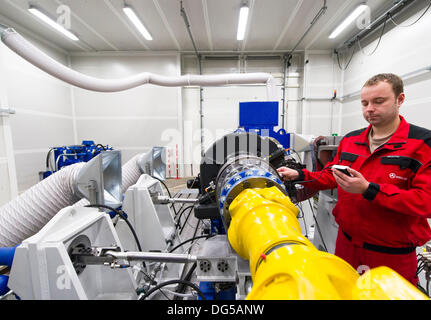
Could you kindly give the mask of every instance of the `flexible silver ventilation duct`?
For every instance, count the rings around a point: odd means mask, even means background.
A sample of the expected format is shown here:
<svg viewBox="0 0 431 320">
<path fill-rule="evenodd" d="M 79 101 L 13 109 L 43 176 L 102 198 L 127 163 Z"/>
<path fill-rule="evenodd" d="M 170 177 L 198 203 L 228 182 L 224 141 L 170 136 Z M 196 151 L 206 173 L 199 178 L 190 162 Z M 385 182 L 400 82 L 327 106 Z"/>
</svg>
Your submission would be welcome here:
<svg viewBox="0 0 431 320">
<path fill-rule="evenodd" d="M 63 168 L 32 187 L 11 201 L 0 208 L 0 247 L 7 247 L 14 246 L 20 243 L 25 239 L 35 234 L 58 212 L 63 208 L 71 205 L 79 207 L 90 203 L 87 199 L 79 199 L 74 192 L 74 182 L 85 163 L 78 163 Z M 138 159 L 143 155 L 139 153 L 122 166 L 122 194 L 132 185 L 136 183 L 141 174 L 138 164 Z"/>
</svg>

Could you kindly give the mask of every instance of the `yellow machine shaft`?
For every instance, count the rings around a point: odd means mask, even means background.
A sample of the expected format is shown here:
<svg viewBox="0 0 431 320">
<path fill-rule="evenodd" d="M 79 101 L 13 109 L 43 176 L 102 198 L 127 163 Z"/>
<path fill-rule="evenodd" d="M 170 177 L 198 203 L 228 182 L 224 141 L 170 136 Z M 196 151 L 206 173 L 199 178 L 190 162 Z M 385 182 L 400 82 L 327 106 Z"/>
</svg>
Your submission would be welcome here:
<svg viewBox="0 0 431 320">
<path fill-rule="evenodd" d="M 276 187 L 257 189 L 245 189 L 233 200 L 229 207 L 231 221 L 228 230 L 229 241 L 235 251 L 243 258 L 249 261 L 253 283 L 253 287 L 246 299 L 349 299 L 429 299 L 422 293 L 410 283 L 390 268 L 380 267 L 369 270 L 360 276 L 348 263 L 334 255 L 317 250 L 309 240 L 302 235 L 299 223 L 297 219 L 298 208 Z"/>
</svg>

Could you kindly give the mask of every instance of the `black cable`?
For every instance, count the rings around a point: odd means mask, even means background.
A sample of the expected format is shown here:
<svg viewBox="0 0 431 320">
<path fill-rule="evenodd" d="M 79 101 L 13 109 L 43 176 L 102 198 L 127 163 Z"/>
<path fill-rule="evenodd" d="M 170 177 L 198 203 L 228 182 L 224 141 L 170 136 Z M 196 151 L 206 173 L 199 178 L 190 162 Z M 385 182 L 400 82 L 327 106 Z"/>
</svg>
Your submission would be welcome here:
<svg viewBox="0 0 431 320">
<path fill-rule="evenodd" d="M 196 181 L 197 181 L 198 177 L 200 177 L 200 174 L 198 174 L 194 179 L 189 189 L 192 189 L 193 188 Z"/>
<path fill-rule="evenodd" d="M 357 41 L 360 51 L 365 55 L 370 56 L 374 54 L 379 46 L 384 33 L 388 17 L 390 17 L 390 16 L 389 12 L 385 17 L 385 20 L 384 20 L 382 29 L 380 34 L 379 39 L 376 46 L 370 54 L 366 54 L 363 50 L 360 44 L 360 40 L 358 37 L 355 42 L 356 43 Z M 351 47 L 353 48 L 351 57 L 345 67 L 341 67 L 338 51 L 335 51 L 335 52 L 337 56 L 337 60 L 339 68 L 344 71 L 347 69 L 354 55 L 354 45 Z"/>
<path fill-rule="evenodd" d="M 373 51 L 369 54 L 365 54 L 362 49 L 360 44 L 360 40 L 358 39 L 357 41 L 360 49 L 363 54 L 369 56 L 373 55 L 379 46 L 380 43 L 383 35 L 384 33 L 385 28 L 387 20 L 389 16 L 389 14 L 387 14 L 384 21 L 381 33 L 377 44 Z"/>
<path fill-rule="evenodd" d="M 193 234 L 192 238 L 196 238 L 196 235 L 199 228 L 199 226 L 201 222 L 201 220 L 198 220 L 197 224 L 196 225 L 195 230 Z M 191 245 L 188 253 L 189 254 L 190 254 L 192 247 Z M 192 242 L 194 241 L 193 239 Z"/>
<path fill-rule="evenodd" d="M 322 243 L 326 252 L 328 252 L 328 250 L 324 241 L 323 236 L 321 232 L 320 227 L 317 221 L 317 219 L 314 213 L 314 208 L 313 210 L 312 205 L 310 199 L 308 199 L 308 202 L 310 206 L 314 220 L 315 220 L 316 228 L 318 230 L 320 237 L 322 241 Z"/>
<path fill-rule="evenodd" d="M 134 237 L 139 251 L 143 251 L 136 233 L 133 227 L 121 210 L 115 209 L 109 206 L 100 204 L 93 204 L 91 205 L 87 205 L 84 207 L 89 207 L 104 208 L 110 210 L 114 212 L 118 215 L 125 221 L 132 233 Z"/>
<path fill-rule="evenodd" d="M 299 154 L 296 150 L 292 149 L 289 149 L 294 152 L 298 158 L 298 161 L 301 162 L 302 162 L 301 158 Z"/>
<path fill-rule="evenodd" d="M 425 264 L 423 264 L 419 266 L 417 270 L 416 275 L 418 275 L 424 270 L 425 266 Z"/>
<path fill-rule="evenodd" d="M 187 216 L 183 224 L 182 228 L 184 229 L 186 224 L 190 227 L 193 228 L 193 227 L 189 222 L 189 220 L 188 222 L 190 216 L 191 216 L 192 211 L 190 211 Z M 202 222 L 203 226 L 202 228 L 204 229 L 208 226 L 206 225 L 204 220 L 199 220 Z M 183 233 L 181 229 L 179 234 Z"/>
<path fill-rule="evenodd" d="M 174 248 L 170 249 L 169 253 L 171 253 L 183 245 L 189 242 L 202 238 L 207 238 L 207 239 L 212 237 L 216 235 L 214 234 L 212 235 L 210 235 L 196 236 L 182 242 L 176 246 Z"/>
<path fill-rule="evenodd" d="M 311 180 L 295 181 L 291 181 L 295 184 L 300 184 L 310 182 L 316 181 L 320 179 L 322 175 L 324 170 L 330 169 L 333 167 L 331 166 L 332 167 L 327 167 L 322 169 L 320 174 L 319 177 Z"/>
<path fill-rule="evenodd" d="M 96 150 L 99 145 L 105 152 L 107 150 L 106 147 L 101 144 L 97 144 L 95 147 Z"/>
<path fill-rule="evenodd" d="M 390 19 L 395 26 L 404 27 L 409 27 L 417 23 L 425 14 L 429 9 L 431 6 L 431 0 L 430 3 L 426 9 L 418 19 L 414 22 L 408 25 L 403 26 L 403 25 L 398 24 L 394 21 L 391 13 L 389 12 L 388 14 Z"/>
<path fill-rule="evenodd" d="M 430 280 L 428 279 L 426 283 L 426 292 L 428 296 L 430 296 L 430 292 L 429 288 L 430 284 Z"/>
<path fill-rule="evenodd" d="M 2 275 L 10 273 L 10 267 L 6 267 L 0 270 L 0 275 Z"/>
<path fill-rule="evenodd" d="M 308 234 L 306 222 L 304 211 L 303 212 L 302 205 L 300 204 L 298 204 L 301 212 L 302 213 L 302 217 L 304 224 L 305 233 L 307 238 L 308 238 Z"/>
<path fill-rule="evenodd" d="M 206 299 L 201 290 L 193 283 L 192 282 L 180 279 L 174 279 L 176 280 L 171 280 L 161 283 L 149 290 L 149 291 L 139 298 L 139 300 L 144 300 L 153 293 L 163 287 L 168 285 L 177 283 L 181 283 L 194 289 L 204 301 Z"/>
<path fill-rule="evenodd" d="M 427 294 L 426 289 L 421 286 L 419 282 L 418 281 L 417 287 L 422 293 Z"/>
<path fill-rule="evenodd" d="M 150 284 L 154 284 L 157 285 L 157 283 L 154 278 L 149 275 L 141 269 L 138 271 L 141 272 L 150 280 Z M 136 292 L 138 295 L 146 291 L 142 288 L 138 289 L 137 288 Z M 171 300 L 163 291 L 159 289 L 160 292 L 165 296 L 167 300 Z"/>
<path fill-rule="evenodd" d="M 178 214 L 178 218 L 176 223 L 176 227 L 179 227 L 180 221 L 182 217 L 182 216 L 187 209 L 193 209 L 195 205 L 191 205 L 181 209 L 181 210 Z"/>
<path fill-rule="evenodd" d="M 190 268 L 187 273 L 182 280 L 189 281 L 190 281 L 193 273 L 197 266 L 197 262 L 194 262 Z M 187 287 L 183 284 L 179 284 L 179 285 L 175 291 L 175 292 L 180 293 L 184 293 L 186 288 Z M 177 296 L 173 298 L 175 299 L 173 300 L 182 300 L 182 297 Z"/>
<path fill-rule="evenodd" d="M 142 287 L 141 289 L 136 290 L 136 292 L 139 296 L 142 293 L 146 292 L 145 291 Z M 164 295 L 167 300 L 172 300 L 163 292 L 164 291 L 159 288 L 158 290 Z M 151 277 L 147 275 L 151 281 L 151 284 L 155 283 L 157 286 L 157 282 L 155 282 L 154 278 L 151 278 Z M 146 275 L 145 272 L 144 274 Z"/>
<path fill-rule="evenodd" d="M 190 210 L 183 224 L 180 229 L 179 233 L 181 236 L 181 234 L 184 229 L 185 225 L 186 225 L 189 218 L 192 212 L 192 210 Z M 199 224 L 201 220 L 199 220 L 198 223 Z M 190 227 L 190 224 L 189 225 Z"/>
<path fill-rule="evenodd" d="M 335 51 L 337 58 L 338 65 L 341 70 L 344 71 L 347 69 L 354 55 L 354 44 L 352 47 L 352 53 L 349 60 L 346 65 L 345 67 L 341 67 L 339 56 L 339 55 L 338 51 Z"/>
<path fill-rule="evenodd" d="M 151 177 L 159 181 L 165 188 L 166 189 L 170 199 L 171 197 L 172 199 L 172 197 L 171 193 L 169 189 L 165 183 L 164 181 L 159 178 L 152 175 L 151 176 Z M 172 206 L 175 216 L 177 215 L 177 212 L 175 208 L 175 205 Z"/>
<path fill-rule="evenodd" d="M 171 193 L 169 189 L 165 183 L 164 181 L 157 177 L 153 176 L 150 176 L 153 178 L 157 180 L 162 183 L 165 188 L 167 191 L 170 198 L 172 198 Z"/>
<path fill-rule="evenodd" d="M 186 243 L 191 241 L 192 242 L 197 239 L 202 238 L 202 236 L 196 237 L 196 234 L 199 228 L 199 226 L 201 221 L 200 219 L 196 225 L 195 230 L 191 239 L 189 239 L 171 250 L 170 253 L 178 247 Z M 189 270 L 185 277 L 184 278 L 182 277 L 182 279 L 189 280 L 191 279 L 191 276 L 193 272 L 196 267 L 196 261 Z M 192 244 L 189 249 L 188 254 L 190 254 L 193 244 Z M 203 236 L 208 238 L 214 236 L 216 235 L 214 235 L 210 235 L 206 236 Z M 185 270 L 186 266 L 185 266 L 182 272 L 182 274 L 183 276 Z M 180 290 L 184 291 L 185 288 L 184 287 Z M 191 212 L 190 210 L 189 217 Z M 183 228 L 185 224 L 186 223 L 184 223 Z M 186 221 L 184 222 L 187 222 L 187 218 Z M 181 229 L 180 233 L 182 231 Z"/>
<path fill-rule="evenodd" d="M 176 203 L 172 203 L 171 202 L 170 207 L 174 212 L 174 216 L 175 218 L 178 214 L 178 212 L 176 208 L 175 207 Z M 181 194 L 180 192 L 176 192 L 173 196 L 173 198 L 175 198 L 180 194 Z M 179 209 L 179 210 L 183 210 L 182 209 L 185 205 L 185 203 L 183 203 Z M 188 196 L 189 198 L 189 195 Z"/>
</svg>

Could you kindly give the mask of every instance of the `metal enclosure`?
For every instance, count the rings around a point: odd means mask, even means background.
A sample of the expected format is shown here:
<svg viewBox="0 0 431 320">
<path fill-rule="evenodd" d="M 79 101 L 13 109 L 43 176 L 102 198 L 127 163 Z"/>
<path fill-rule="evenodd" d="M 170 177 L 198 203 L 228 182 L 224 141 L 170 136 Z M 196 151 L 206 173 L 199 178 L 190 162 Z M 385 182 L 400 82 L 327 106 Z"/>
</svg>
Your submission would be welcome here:
<svg viewBox="0 0 431 320">
<path fill-rule="evenodd" d="M 104 246 L 109 245 L 118 246 L 123 249 L 120 240 L 117 235 L 109 215 L 94 208 L 80 208 L 66 207 L 59 212 L 40 232 L 24 241 L 16 250 L 8 285 L 21 299 L 49 300 L 70 300 L 77 299 L 81 300 L 94 299 L 137 299 L 135 291 L 137 286 L 130 269 L 114 269 L 104 265 L 88 265 L 84 268 L 77 270 L 72 263 L 69 253 L 72 248 L 82 246 Z"/>
</svg>

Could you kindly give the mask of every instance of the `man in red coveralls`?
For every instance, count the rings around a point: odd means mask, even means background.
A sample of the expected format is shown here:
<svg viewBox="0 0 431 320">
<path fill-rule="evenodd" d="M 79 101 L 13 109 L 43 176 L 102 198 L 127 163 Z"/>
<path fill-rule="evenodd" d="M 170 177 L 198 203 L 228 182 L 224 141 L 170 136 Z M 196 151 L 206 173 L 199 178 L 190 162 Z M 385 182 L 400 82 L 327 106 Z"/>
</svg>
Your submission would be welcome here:
<svg viewBox="0 0 431 320">
<path fill-rule="evenodd" d="M 416 286 L 418 282 L 416 247 L 421 246 L 431 239 L 431 230 L 427 218 L 431 218 L 431 131 L 408 123 L 399 113 L 399 109 L 404 101 L 403 82 L 399 77 L 393 74 L 379 74 L 369 79 L 364 85 L 361 92 L 361 99 L 363 116 L 370 125 L 365 128 L 348 133 L 340 143 L 336 155 L 332 161 L 326 164 L 322 171 L 313 172 L 282 167 L 277 170 L 283 179 L 296 181 L 316 190 L 332 189 L 338 187 L 338 201 L 333 211 L 334 216 L 339 226 L 335 254 L 349 263 L 356 269 L 360 266 L 372 268 L 380 266 L 388 266 L 397 272 Z M 348 166 L 349 176 L 330 167 L 335 164 Z"/>
</svg>

